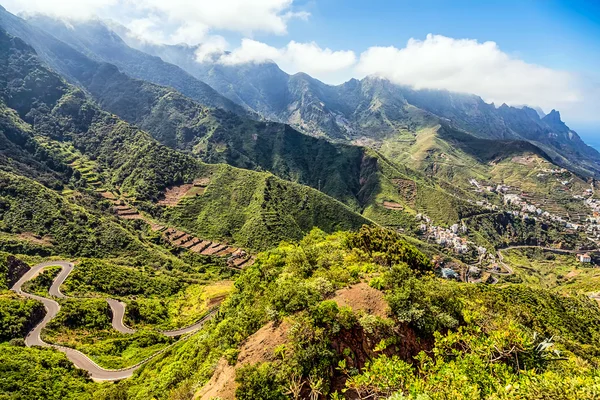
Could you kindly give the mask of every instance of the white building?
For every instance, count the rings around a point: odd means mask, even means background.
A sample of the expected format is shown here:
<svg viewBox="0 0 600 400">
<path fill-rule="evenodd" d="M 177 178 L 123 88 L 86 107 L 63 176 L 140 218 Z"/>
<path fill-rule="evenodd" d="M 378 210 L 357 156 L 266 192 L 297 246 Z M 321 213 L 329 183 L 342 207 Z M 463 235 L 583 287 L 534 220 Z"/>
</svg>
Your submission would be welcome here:
<svg viewBox="0 0 600 400">
<path fill-rule="evenodd" d="M 579 262 L 584 263 L 591 263 L 591 256 L 587 253 L 583 254 L 578 254 L 577 257 Z"/>
</svg>

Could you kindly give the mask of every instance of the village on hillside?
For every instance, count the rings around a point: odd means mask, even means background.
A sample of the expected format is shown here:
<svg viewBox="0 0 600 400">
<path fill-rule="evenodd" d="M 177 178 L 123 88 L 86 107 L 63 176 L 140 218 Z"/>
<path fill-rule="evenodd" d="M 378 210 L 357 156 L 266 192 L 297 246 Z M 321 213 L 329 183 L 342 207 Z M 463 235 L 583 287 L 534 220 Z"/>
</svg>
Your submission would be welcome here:
<svg viewBox="0 0 600 400">
<path fill-rule="evenodd" d="M 584 232 L 588 241 L 600 246 L 600 200 L 595 199 L 593 185 L 579 193 L 571 188 L 572 178 L 566 180 L 565 175 L 570 174 L 565 169 L 541 169 L 537 176 L 541 178 L 550 176 L 558 181 L 571 202 L 578 205 L 573 212 L 568 212 L 553 199 L 542 198 L 538 195 L 504 184 L 481 183 L 474 178 L 469 181 L 473 191 L 479 195 L 479 201 L 467 200 L 479 207 L 491 211 L 505 211 L 525 220 L 530 219 L 562 226 L 566 233 Z M 476 262 L 467 262 L 469 268 L 462 274 L 449 267 L 440 266 L 441 277 L 477 283 L 481 282 L 496 283 L 495 275 L 510 275 L 513 271 L 503 261 L 500 249 L 488 249 L 468 239 L 468 228 L 464 222 L 454 224 L 448 227 L 436 225 L 427 215 L 420 213 L 416 217 L 420 239 L 433 243 L 455 254 L 459 258 L 465 260 L 476 260 Z M 539 247 L 545 250 L 571 254 L 582 265 L 595 266 L 592 250 L 564 249 L 538 246 L 517 245 L 513 247 Z"/>
</svg>

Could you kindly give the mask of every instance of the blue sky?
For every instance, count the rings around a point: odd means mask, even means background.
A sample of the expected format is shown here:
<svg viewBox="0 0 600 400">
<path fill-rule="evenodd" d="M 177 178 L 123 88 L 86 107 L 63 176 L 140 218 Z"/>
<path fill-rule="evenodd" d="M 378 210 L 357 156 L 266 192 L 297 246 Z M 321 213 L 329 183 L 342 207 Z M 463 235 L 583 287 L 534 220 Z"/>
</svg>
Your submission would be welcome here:
<svg viewBox="0 0 600 400">
<path fill-rule="evenodd" d="M 454 1 L 431 0 L 407 1 L 380 0 L 325 0 L 298 3 L 298 7 L 312 13 L 307 21 L 294 20 L 289 27 L 289 36 L 299 41 L 316 41 L 323 47 L 338 49 L 352 49 L 357 52 L 361 52 L 374 45 L 385 46 L 405 44 L 410 37 L 423 38 L 430 33 L 456 38 L 471 38 L 480 41 L 494 41 L 506 52 L 528 61 L 555 68 L 586 72 L 592 74 L 600 73 L 600 1 L 588 0 L 558 1 L 554 0 Z M 281 37 L 270 40 L 276 44 L 285 44 L 287 37 Z"/>
<path fill-rule="evenodd" d="M 567 123 L 588 136 L 596 134 L 600 138 L 600 14 L 600 0 L 506 0 L 502 1 L 380 0 L 164 0 L 0 0 L 10 12 L 39 12 L 69 19 L 101 18 L 115 20 L 130 29 L 130 39 L 173 44 L 183 42 L 198 46 L 197 62 L 219 62 L 227 64 L 275 61 L 288 73 L 306 72 L 327 83 L 338 84 L 350 78 L 377 75 L 401 84 L 479 94 L 488 102 L 541 106 L 547 112 L 554 108 L 559 109 Z"/>
<path fill-rule="evenodd" d="M 551 68 L 570 71 L 587 76 L 596 83 L 600 81 L 600 1 L 588 0 L 560 1 L 556 0 L 454 1 L 432 0 L 408 1 L 378 0 L 365 1 L 354 0 L 326 0 L 317 2 L 311 1 L 299 5 L 311 13 L 311 17 L 306 21 L 293 21 L 289 27 L 289 35 L 301 41 L 316 41 L 323 47 L 351 49 L 359 53 L 374 45 L 385 46 L 400 46 L 411 38 L 424 38 L 429 32 L 455 38 L 473 38 L 481 42 L 494 40 L 504 52 L 528 62 L 543 65 Z M 589 121 L 574 120 L 568 121 L 584 136 L 600 143 L 600 102 L 597 108 L 597 120 L 592 116 Z M 280 37 L 272 40 L 282 44 L 286 38 Z"/>
</svg>

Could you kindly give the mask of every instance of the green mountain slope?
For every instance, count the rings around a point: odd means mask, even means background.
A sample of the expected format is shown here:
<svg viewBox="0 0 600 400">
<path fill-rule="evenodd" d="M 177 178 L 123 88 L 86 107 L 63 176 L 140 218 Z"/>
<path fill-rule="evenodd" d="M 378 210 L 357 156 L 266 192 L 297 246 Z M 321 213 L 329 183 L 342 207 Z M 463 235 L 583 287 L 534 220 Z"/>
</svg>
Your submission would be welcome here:
<svg viewBox="0 0 600 400">
<path fill-rule="evenodd" d="M 69 177 L 71 172 L 69 167 L 61 163 L 51 154 L 47 152 L 34 140 L 33 135 L 28 125 L 22 121 L 14 110 L 8 108 L 0 101 L 0 170 L 17 173 L 42 182 L 47 186 L 60 189 Z"/>
<path fill-rule="evenodd" d="M 533 153 L 545 158 L 550 156 L 527 141 L 513 139 L 496 143 L 491 140 L 477 138 L 450 126 L 421 128 L 435 122 L 435 118 L 405 102 L 393 103 L 399 88 L 377 79 L 348 82 L 344 103 L 338 99 L 333 87 L 320 91 L 319 96 L 329 96 L 341 110 L 347 103 L 364 111 L 365 116 L 377 111 L 381 121 L 372 129 L 378 134 L 364 143 L 379 150 L 374 152 L 365 149 L 308 137 L 282 125 L 256 122 L 224 112 L 207 109 L 172 90 L 129 78 L 110 65 L 97 63 L 79 54 L 70 71 L 80 77 L 80 83 L 112 111 L 150 130 L 156 137 L 172 146 L 195 154 L 210 162 L 225 162 L 239 167 L 270 171 L 280 177 L 310 185 L 340 200 L 369 219 L 382 224 L 413 230 L 418 223 L 413 216 L 422 212 L 441 225 L 450 225 L 487 211 L 475 205 L 483 196 L 470 191 L 470 179 L 483 177 L 494 182 L 489 166 L 518 155 Z M 160 188 L 148 181 L 140 198 L 158 199 L 166 186 L 190 181 L 191 174 L 185 172 Z M 301 73 L 298 77 L 318 89 L 320 83 Z M 431 179 L 402 166 L 402 163 L 436 178 Z M 134 190 L 130 186 L 135 173 L 127 182 L 124 190 L 128 193 Z M 396 129 L 402 133 L 399 138 L 388 133 Z M 364 94 L 358 97 L 351 95 L 358 89 Z M 405 122 L 414 117 L 413 123 L 398 126 Z M 376 103 L 364 101 L 374 98 L 380 99 Z M 165 175 L 171 176 L 172 171 L 167 168 Z M 65 53 L 63 58 L 68 61 L 70 53 Z M 398 107 L 401 103 L 405 106 L 399 113 Z M 130 174 L 129 168 L 119 175 Z M 470 165 L 468 171 L 460 167 Z M 143 161 L 138 168 L 142 173 Z"/>
<path fill-rule="evenodd" d="M 228 173 L 215 183 L 215 188 L 221 187 L 228 195 L 212 190 L 212 185 L 206 192 L 206 202 L 196 206 L 185 218 L 172 218 L 177 225 L 188 226 L 196 233 L 207 234 L 211 239 L 226 238 L 237 240 L 253 248 L 264 248 L 285 239 L 298 239 L 315 225 L 330 231 L 340 228 L 351 229 L 368 222 L 342 204 L 315 190 L 279 180 L 274 181 L 275 187 L 282 192 L 268 199 L 268 191 L 263 186 L 272 181 L 266 174 L 203 164 L 195 158 L 160 144 L 143 131 L 103 111 L 90 101 L 83 92 L 61 80 L 59 76 L 42 65 L 31 48 L 20 40 L 1 32 L 2 58 L 10 61 L 7 70 L 12 72 L 6 78 L 7 85 L 2 99 L 10 107 L 15 107 L 23 120 L 21 124 L 29 123 L 31 131 L 39 143 L 66 143 L 72 146 L 75 152 L 89 158 L 101 177 L 103 188 L 125 194 L 135 201 L 150 204 L 160 198 L 166 188 L 194 180 L 195 178 L 213 175 L 213 170 L 227 169 Z M 217 219 L 227 228 L 209 231 L 201 224 L 203 216 Z M 232 203 L 232 193 L 243 185 L 257 191 L 244 192 L 244 200 Z M 265 212 L 280 211 L 269 215 L 268 220 L 257 219 L 257 207 L 265 207 Z M 282 227 L 261 238 L 259 233 L 267 231 L 267 223 Z M 195 227 L 189 224 L 189 219 L 197 219 L 200 223 Z M 241 216 L 253 217 L 248 225 Z M 49 151 L 61 146 L 44 146 Z M 244 232 L 238 237 L 238 229 Z M 258 237 L 249 237 L 258 233 Z"/>
<path fill-rule="evenodd" d="M 207 106 L 221 108 L 242 114 L 249 114 L 242 107 L 221 95 L 205 83 L 195 78 L 175 65 L 166 63 L 161 60 L 126 46 L 118 36 L 105 29 L 102 23 L 87 25 L 88 30 L 85 35 L 79 35 L 77 39 L 72 36 L 66 36 L 69 32 L 69 28 L 57 20 L 42 17 L 32 20 L 45 27 L 51 27 L 64 30 L 61 34 L 60 30 L 53 31 L 53 36 L 49 36 L 40 29 L 30 24 L 25 24 L 22 19 L 9 13 L 0 6 L 0 23 L 5 30 L 17 37 L 26 38 L 28 42 L 48 64 L 53 69 L 61 74 L 72 83 L 77 83 L 77 77 L 70 73 L 72 66 L 61 57 L 61 53 L 80 52 L 100 62 L 108 62 L 118 65 L 120 69 L 134 77 L 174 88 L 201 103 Z M 74 39 L 71 43 L 75 49 L 59 40 L 67 37 Z"/>
<path fill-rule="evenodd" d="M 168 221 L 202 237 L 231 241 L 249 249 L 265 249 L 277 244 L 282 240 L 293 241 L 299 240 L 315 226 L 328 232 L 354 229 L 371 222 L 337 201 L 314 189 L 279 179 L 268 173 L 259 173 L 238 169 L 223 165 L 207 166 L 203 176 L 209 177 L 210 181 L 203 194 L 183 199 L 174 207 L 160 208 L 153 211 L 162 220 Z"/>
<path fill-rule="evenodd" d="M 329 86 L 305 74 L 288 75 L 272 63 L 257 64 L 253 63 L 231 66 L 222 65 L 217 62 L 195 63 L 194 47 L 179 45 L 175 46 L 157 45 L 137 42 L 127 35 L 126 27 L 113 27 L 130 45 L 180 66 L 194 76 L 206 82 L 228 98 L 270 119 L 287 123 L 305 132 L 315 135 L 323 135 L 336 140 L 370 139 L 378 141 L 385 137 L 394 138 L 442 123 L 484 139 L 500 140 L 526 140 L 541 148 L 557 164 L 586 175 L 597 175 L 600 171 L 597 166 L 600 160 L 600 154 L 583 142 L 579 136 L 562 122 L 556 110 L 542 117 L 533 109 L 526 107 L 521 108 L 488 104 L 477 96 L 437 90 L 417 90 L 393 84 L 386 80 L 370 77 L 358 81 L 354 79 L 337 86 Z M 80 31 L 85 32 L 84 23 Z"/>
<path fill-rule="evenodd" d="M 430 266 L 428 259 L 395 234 L 362 229 L 358 235 L 326 235 L 315 230 L 297 245 L 284 244 L 259 256 L 255 265 L 245 271 L 236 282 L 236 290 L 219 315 L 203 332 L 152 362 L 129 382 L 121 382 L 105 390 L 103 400 L 122 392 L 130 399 L 187 397 L 206 398 L 285 398 L 290 387 L 307 398 L 312 387 L 335 398 L 394 396 L 402 399 L 408 393 L 435 399 L 451 398 L 468 399 L 484 397 L 533 398 L 541 393 L 563 399 L 593 398 L 598 389 L 597 376 L 594 367 L 599 359 L 593 343 L 600 335 L 595 327 L 600 320 L 600 310 L 595 302 L 577 294 L 566 294 L 524 285 L 474 285 L 439 279 L 417 270 Z"/>
<path fill-rule="evenodd" d="M 93 213 L 81 206 L 73 203 L 60 195 L 32 180 L 9 173 L 0 172 L 0 246 L 2 250 L 14 253 L 43 255 L 68 255 L 88 257 L 116 257 L 132 254 L 144 254 L 148 257 L 149 252 L 135 236 L 117 223 L 116 219 L 98 212 Z"/>
<path fill-rule="evenodd" d="M 258 122 L 220 110 L 208 109 L 173 90 L 128 77 L 113 66 L 96 62 L 77 52 L 63 50 L 54 56 L 64 60 L 69 72 L 106 109 L 152 133 L 155 138 L 173 148 L 190 152 L 211 163 L 223 162 L 243 168 L 269 171 L 282 178 L 309 185 L 334 197 L 358 211 L 368 208 L 371 216 L 382 215 L 381 223 L 389 223 L 386 211 L 373 212 L 374 207 L 381 208 L 382 201 L 390 201 L 402 204 L 407 203 L 402 194 L 391 190 L 384 196 L 379 196 L 377 190 L 393 186 L 388 179 L 422 179 L 416 173 L 404 170 L 403 174 L 394 173 L 393 176 L 380 173 L 378 164 L 385 164 L 390 162 L 376 159 L 380 156 L 375 153 L 368 153 L 364 148 L 333 143 L 302 134 L 282 124 Z M 457 218 L 457 212 L 438 212 L 438 210 L 452 210 L 456 207 L 451 202 L 447 206 L 433 207 L 414 204 L 406 210 L 413 214 L 431 208 L 434 215 L 449 223 Z M 424 199 L 428 197 L 427 193 L 435 190 L 436 182 L 420 182 Z M 446 203 L 444 194 L 431 196 Z M 408 220 L 406 215 L 395 218 L 395 225 L 400 220 Z M 380 180 L 389 181 L 376 183 Z M 378 205 L 371 204 L 378 201 Z"/>
</svg>

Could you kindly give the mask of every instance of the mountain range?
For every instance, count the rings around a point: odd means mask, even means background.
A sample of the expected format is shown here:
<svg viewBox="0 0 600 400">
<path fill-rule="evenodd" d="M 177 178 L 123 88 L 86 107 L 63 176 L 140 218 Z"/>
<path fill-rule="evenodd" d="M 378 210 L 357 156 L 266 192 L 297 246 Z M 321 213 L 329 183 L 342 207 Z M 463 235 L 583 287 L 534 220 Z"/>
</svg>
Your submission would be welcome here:
<svg viewBox="0 0 600 400">
<path fill-rule="evenodd" d="M 198 62 L 195 55 L 197 48 L 186 45 L 154 45 L 137 41 L 123 27 L 98 21 L 66 24 L 56 19 L 35 15 L 27 18 L 29 23 L 45 30 L 92 58 L 113 64 L 129 75 L 163 85 L 171 86 L 199 102 L 209 106 L 224 104 L 226 100 L 208 102 L 199 96 L 190 95 L 174 84 L 164 81 L 164 74 L 156 72 L 164 65 L 177 65 L 181 70 L 208 84 L 226 98 L 242 107 L 267 119 L 288 124 L 305 133 L 337 141 L 354 142 L 367 139 L 379 142 L 403 132 L 416 136 L 421 129 L 442 124 L 482 139 L 528 141 L 549 155 L 554 162 L 587 176 L 593 176 L 600 172 L 597 166 L 600 156 L 596 150 L 586 145 L 579 136 L 562 122 L 559 112 L 555 110 L 541 117 L 538 111 L 528 107 L 497 106 L 485 103 L 479 96 L 436 90 L 414 90 L 409 87 L 396 85 L 387 80 L 373 77 L 350 81 L 338 86 L 327 85 L 303 73 L 288 75 L 272 62 L 228 66 L 215 62 Z M 169 76 L 179 76 L 179 72 L 169 72 Z"/>
</svg>

